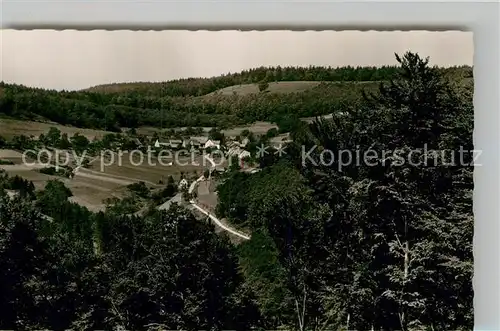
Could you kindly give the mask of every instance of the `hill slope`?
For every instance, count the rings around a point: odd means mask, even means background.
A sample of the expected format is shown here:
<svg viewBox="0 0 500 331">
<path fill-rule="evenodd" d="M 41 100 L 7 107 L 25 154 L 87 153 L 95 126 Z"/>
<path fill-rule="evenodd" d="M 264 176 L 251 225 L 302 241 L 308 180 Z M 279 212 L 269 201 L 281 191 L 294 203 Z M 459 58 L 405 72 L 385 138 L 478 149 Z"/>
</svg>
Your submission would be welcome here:
<svg viewBox="0 0 500 331">
<path fill-rule="evenodd" d="M 278 117 L 292 114 L 301 117 L 309 117 L 343 111 L 350 107 L 357 107 L 363 102 L 362 91 L 377 91 L 380 82 L 390 80 L 397 71 L 397 67 L 384 67 L 380 68 L 362 67 L 325 68 L 321 67 L 299 68 L 259 68 L 239 73 L 210 78 L 194 78 L 158 83 L 139 83 L 109 84 L 72 92 L 28 88 L 24 86 L 0 83 L 0 114 L 14 118 L 31 120 L 40 119 L 77 127 L 99 129 L 109 131 L 119 131 L 121 127 L 138 127 L 142 126 L 161 127 L 210 127 L 217 126 L 223 128 L 248 124 L 258 121 L 272 121 Z M 468 67 L 441 69 L 447 77 L 456 81 L 470 80 L 472 70 Z M 258 82 L 270 82 L 265 92 L 259 92 Z"/>
</svg>

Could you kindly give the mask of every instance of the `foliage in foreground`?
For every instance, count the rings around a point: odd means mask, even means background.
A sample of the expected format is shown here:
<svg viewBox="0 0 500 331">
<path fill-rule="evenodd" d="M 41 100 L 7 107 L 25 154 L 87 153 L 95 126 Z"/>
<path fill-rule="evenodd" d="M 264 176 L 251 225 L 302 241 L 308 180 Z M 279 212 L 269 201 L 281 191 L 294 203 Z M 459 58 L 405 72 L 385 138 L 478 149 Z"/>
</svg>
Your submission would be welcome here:
<svg viewBox="0 0 500 331">
<path fill-rule="evenodd" d="M 0 329 L 23 329 L 46 328 L 55 330 L 72 329 L 147 329 L 149 325 L 160 325 L 168 329 L 247 329 L 258 315 L 243 287 L 243 280 L 239 273 L 235 253 L 229 242 L 215 234 L 212 227 L 196 220 L 189 214 L 177 207 L 167 212 L 153 212 L 141 218 L 107 213 L 94 214 L 65 200 L 71 193 L 60 182 L 54 181 L 39 196 L 37 209 L 29 201 L 18 198 L 11 200 L 6 196 L 0 196 L 0 281 L 2 289 Z"/>
<path fill-rule="evenodd" d="M 436 69 L 432 68 L 416 54 L 408 53 L 398 60 L 401 64 L 399 75 L 392 83 L 383 85 L 376 96 L 367 95 L 367 106 L 329 120 L 318 120 L 306 128 L 302 127 L 292 132 L 294 142 L 287 147 L 287 157 L 270 163 L 260 172 L 250 175 L 233 172 L 219 188 L 218 213 L 236 223 L 243 223 L 253 229 L 252 239 L 242 245 L 240 257 L 247 282 L 259 299 L 259 309 L 267 318 L 267 328 L 275 328 L 283 324 L 302 330 L 349 329 L 418 330 L 422 329 L 443 330 L 471 329 L 473 324 L 472 255 L 473 219 L 472 214 L 472 128 L 473 116 L 471 95 L 465 90 L 452 88 Z M 462 164 L 450 164 L 450 153 L 455 152 L 455 163 L 459 163 L 460 145 L 465 151 Z M 339 151 L 352 151 L 352 162 L 339 157 Z M 375 159 L 363 158 L 364 153 L 370 149 L 379 156 Z M 312 151 L 309 158 L 304 157 L 303 151 Z M 382 157 L 382 150 L 392 152 Z M 355 159 L 356 150 L 361 157 Z"/>
</svg>

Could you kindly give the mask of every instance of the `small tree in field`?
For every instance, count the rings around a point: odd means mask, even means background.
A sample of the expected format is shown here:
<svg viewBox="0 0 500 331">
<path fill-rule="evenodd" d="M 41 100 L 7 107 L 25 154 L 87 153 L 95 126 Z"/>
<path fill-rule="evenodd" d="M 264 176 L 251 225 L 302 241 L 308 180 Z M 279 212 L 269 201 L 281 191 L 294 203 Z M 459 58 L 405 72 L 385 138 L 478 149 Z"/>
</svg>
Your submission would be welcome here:
<svg viewBox="0 0 500 331">
<path fill-rule="evenodd" d="M 261 81 L 260 83 L 259 81 L 258 87 L 260 92 L 263 92 L 268 89 L 269 85 L 270 84 L 266 81 Z"/>
</svg>

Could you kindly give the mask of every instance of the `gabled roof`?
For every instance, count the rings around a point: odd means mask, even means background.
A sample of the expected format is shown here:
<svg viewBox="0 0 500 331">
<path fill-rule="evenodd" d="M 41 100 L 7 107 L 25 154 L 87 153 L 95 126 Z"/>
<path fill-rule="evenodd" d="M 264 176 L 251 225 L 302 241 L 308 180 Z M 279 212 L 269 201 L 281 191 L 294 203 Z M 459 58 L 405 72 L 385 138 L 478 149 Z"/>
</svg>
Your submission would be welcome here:
<svg viewBox="0 0 500 331">
<path fill-rule="evenodd" d="M 251 153 L 245 150 L 243 150 L 239 153 L 238 157 L 240 158 L 244 158 L 252 155 L 251 154 Z"/>
<path fill-rule="evenodd" d="M 164 146 L 168 146 L 169 144 L 170 143 L 162 142 L 161 143 L 158 139 L 154 142 L 154 146 L 157 147 Z"/>
<path fill-rule="evenodd" d="M 228 149 L 230 150 L 227 151 L 227 155 L 230 156 L 239 155 L 242 151 L 240 147 L 239 146 L 235 146 Z"/>
</svg>

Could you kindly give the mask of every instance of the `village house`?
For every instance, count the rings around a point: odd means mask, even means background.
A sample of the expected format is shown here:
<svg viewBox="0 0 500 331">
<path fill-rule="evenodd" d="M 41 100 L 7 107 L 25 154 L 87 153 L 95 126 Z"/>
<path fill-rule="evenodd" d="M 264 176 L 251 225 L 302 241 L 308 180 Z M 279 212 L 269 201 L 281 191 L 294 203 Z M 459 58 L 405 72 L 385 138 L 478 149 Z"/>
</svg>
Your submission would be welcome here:
<svg viewBox="0 0 500 331">
<path fill-rule="evenodd" d="M 238 158 L 241 160 L 247 157 L 250 157 L 251 155 L 251 153 L 245 150 L 243 150 L 238 154 Z"/>
<path fill-rule="evenodd" d="M 158 139 L 157 139 L 154 144 L 154 147 L 157 148 L 165 147 L 169 147 L 169 142 L 161 141 Z"/>
<path fill-rule="evenodd" d="M 188 181 L 184 178 L 179 182 L 178 187 L 179 188 L 177 189 L 182 190 L 188 187 L 189 185 Z"/>
<path fill-rule="evenodd" d="M 237 141 L 227 141 L 226 144 L 226 148 L 227 146 L 228 150 L 231 150 L 233 148 L 238 148 L 240 147 L 240 143 Z"/>
<path fill-rule="evenodd" d="M 245 146 L 249 143 L 249 139 L 245 137 L 241 142 L 240 145 L 242 147 L 247 147 Z"/>
<path fill-rule="evenodd" d="M 178 149 L 182 147 L 183 143 L 183 141 L 179 139 L 171 139 L 169 142 L 169 146 L 174 149 Z"/>
<path fill-rule="evenodd" d="M 217 147 L 215 148 L 220 149 L 220 140 L 214 140 L 208 139 L 204 145 L 204 147 L 205 149 L 213 147 Z"/>
<path fill-rule="evenodd" d="M 188 139 L 184 139 L 182 145 L 184 148 L 197 149 L 201 148 L 207 142 L 208 138 L 206 137 L 191 137 Z"/>
</svg>

